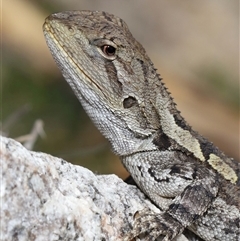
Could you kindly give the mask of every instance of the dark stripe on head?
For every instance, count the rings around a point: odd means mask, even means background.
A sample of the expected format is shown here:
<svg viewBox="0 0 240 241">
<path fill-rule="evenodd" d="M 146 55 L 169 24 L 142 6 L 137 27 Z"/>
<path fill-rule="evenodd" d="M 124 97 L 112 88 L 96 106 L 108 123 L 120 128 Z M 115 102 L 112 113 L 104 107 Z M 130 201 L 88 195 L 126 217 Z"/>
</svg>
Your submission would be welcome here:
<svg viewBox="0 0 240 241">
<path fill-rule="evenodd" d="M 113 92 L 119 96 L 123 95 L 122 94 L 123 89 L 122 88 L 122 83 L 118 80 L 117 71 L 114 65 L 111 61 L 106 61 L 105 64 L 106 73 L 107 73 L 110 84 L 110 85 L 112 88 Z"/>
<path fill-rule="evenodd" d="M 105 12 L 102 12 L 103 16 L 104 14 L 105 19 L 111 22 L 113 22 L 112 19 L 113 21 L 113 16 L 109 16 L 109 14 Z"/>
<path fill-rule="evenodd" d="M 129 74 L 127 75 L 133 75 L 134 73 L 131 66 L 130 66 L 128 62 L 126 62 L 118 56 L 118 59 L 117 57 L 118 62 L 120 62 L 125 71 Z"/>
<path fill-rule="evenodd" d="M 148 70 L 148 68 L 144 62 L 144 61 L 138 58 L 136 60 L 140 63 L 142 70 L 144 74 L 144 76 L 147 76 Z"/>
</svg>

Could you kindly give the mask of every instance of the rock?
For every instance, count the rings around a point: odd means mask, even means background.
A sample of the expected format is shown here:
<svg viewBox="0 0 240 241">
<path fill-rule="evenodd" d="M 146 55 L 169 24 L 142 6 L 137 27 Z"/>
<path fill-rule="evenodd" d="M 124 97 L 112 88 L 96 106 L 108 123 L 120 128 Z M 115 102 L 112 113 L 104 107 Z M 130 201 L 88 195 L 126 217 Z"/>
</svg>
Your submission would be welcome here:
<svg viewBox="0 0 240 241">
<path fill-rule="evenodd" d="M 143 194 L 134 186 L 125 183 L 115 175 L 96 175 L 89 170 L 80 166 L 73 165 L 59 158 L 43 153 L 30 151 L 25 148 L 19 143 L 12 139 L 4 137 L 0 137 L 1 145 L 0 153 L 2 174 L 1 183 L 1 211 L 0 216 L 1 220 L 0 231 L 1 240 L 11 241 L 12 240 L 34 240 L 38 241 L 69 240 L 87 241 L 94 240 L 123 240 L 123 236 L 127 234 L 131 229 L 134 219 L 134 214 L 139 210 L 146 208 L 150 208 L 155 211 L 160 212 L 157 208 L 147 200 Z M 187 240 L 182 234 L 177 241 Z"/>
</svg>

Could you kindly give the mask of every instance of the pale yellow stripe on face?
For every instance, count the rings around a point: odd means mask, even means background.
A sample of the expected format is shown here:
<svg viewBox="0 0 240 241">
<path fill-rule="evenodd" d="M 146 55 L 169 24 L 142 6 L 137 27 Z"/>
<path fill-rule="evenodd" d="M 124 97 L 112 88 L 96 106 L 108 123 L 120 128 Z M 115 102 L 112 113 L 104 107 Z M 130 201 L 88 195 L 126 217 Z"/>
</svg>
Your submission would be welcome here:
<svg viewBox="0 0 240 241">
<path fill-rule="evenodd" d="M 234 170 L 220 158 L 214 154 L 210 154 L 210 158 L 208 160 L 209 164 L 219 173 L 224 176 L 225 179 L 230 180 L 231 183 L 236 183 L 238 179 L 238 178 Z"/>
</svg>

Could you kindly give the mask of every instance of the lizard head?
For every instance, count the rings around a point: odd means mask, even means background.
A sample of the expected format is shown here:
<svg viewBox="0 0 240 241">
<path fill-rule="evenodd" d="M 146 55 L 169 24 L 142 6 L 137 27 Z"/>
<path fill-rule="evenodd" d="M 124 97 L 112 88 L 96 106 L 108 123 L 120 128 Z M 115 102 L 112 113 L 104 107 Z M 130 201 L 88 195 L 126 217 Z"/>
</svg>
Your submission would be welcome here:
<svg viewBox="0 0 240 241">
<path fill-rule="evenodd" d="M 119 18 L 105 12 L 79 11 L 70 11 L 50 15 L 43 26 L 45 38 L 54 58 L 62 72 L 63 75 L 72 88 L 88 114 L 99 129 L 111 143 L 115 152 L 120 155 L 127 155 L 139 151 L 152 150 L 156 148 L 152 141 L 155 133 L 160 127 L 158 112 L 156 110 L 156 92 L 167 95 L 168 94 L 153 66 L 144 49 L 133 37 L 124 21 Z"/>
</svg>

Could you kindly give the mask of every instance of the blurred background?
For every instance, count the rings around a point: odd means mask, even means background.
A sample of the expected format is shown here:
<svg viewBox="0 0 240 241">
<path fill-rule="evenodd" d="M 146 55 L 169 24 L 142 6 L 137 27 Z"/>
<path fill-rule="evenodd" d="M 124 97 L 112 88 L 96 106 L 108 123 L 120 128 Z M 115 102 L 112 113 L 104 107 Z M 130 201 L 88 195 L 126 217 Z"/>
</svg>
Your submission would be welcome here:
<svg viewBox="0 0 240 241">
<path fill-rule="evenodd" d="M 229 155 L 239 160 L 239 9 L 239 1 L 211 0 L 158 1 L 150 0 L 67 0 L 38 0 L 2 0 L 1 32 L 2 36 L 1 89 L 1 121 L 3 134 L 12 138 L 22 137 L 30 133 L 37 119 L 42 121 L 45 135 L 39 137 L 33 147 L 34 151 L 45 152 L 55 156 L 61 157 L 70 162 L 84 166 L 98 173 L 114 173 L 124 178 L 128 175 L 122 166 L 118 158 L 110 151 L 111 147 L 94 126 L 84 112 L 80 104 L 58 70 L 49 52 L 42 33 L 42 25 L 46 17 L 52 13 L 67 10 L 103 10 L 114 14 L 124 19 L 136 39 L 143 45 L 162 77 L 184 117 L 195 129 L 213 142 Z"/>
</svg>

